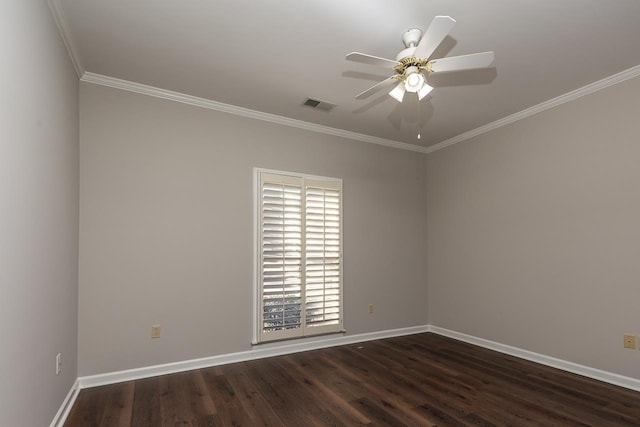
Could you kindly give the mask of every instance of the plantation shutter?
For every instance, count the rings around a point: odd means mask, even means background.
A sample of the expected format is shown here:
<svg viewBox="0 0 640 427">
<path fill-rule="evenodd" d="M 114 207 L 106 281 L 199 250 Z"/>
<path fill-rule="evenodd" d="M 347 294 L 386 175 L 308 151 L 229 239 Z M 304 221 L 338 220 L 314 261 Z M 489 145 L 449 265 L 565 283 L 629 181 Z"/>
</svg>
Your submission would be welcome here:
<svg viewBox="0 0 640 427">
<path fill-rule="evenodd" d="M 306 285 L 305 300 L 306 326 L 312 328 L 323 329 L 327 332 L 339 329 L 341 315 L 340 311 L 341 301 L 340 295 L 341 277 L 340 213 L 340 192 L 339 183 L 332 183 L 322 182 L 314 180 L 307 180 L 305 187 L 305 251 Z"/>
<path fill-rule="evenodd" d="M 263 341 L 292 338 L 323 333 L 342 331 L 341 199 L 341 182 L 337 181 L 261 172 L 259 198 L 259 241 L 258 340 Z"/>
<path fill-rule="evenodd" d="M 261 181 L 261 227 L 262 231 L 261 246 L 262 260 L 261 264 L 262 300 L 261 326 L 263 335 L 269 335 L 274 339 L 282 339 L 298 336 L 302 325 L 302 294 L 303 290 L 302 263 L 302 180 L 295 177 L 282 176 L 263 173 Z"/>
</svg>

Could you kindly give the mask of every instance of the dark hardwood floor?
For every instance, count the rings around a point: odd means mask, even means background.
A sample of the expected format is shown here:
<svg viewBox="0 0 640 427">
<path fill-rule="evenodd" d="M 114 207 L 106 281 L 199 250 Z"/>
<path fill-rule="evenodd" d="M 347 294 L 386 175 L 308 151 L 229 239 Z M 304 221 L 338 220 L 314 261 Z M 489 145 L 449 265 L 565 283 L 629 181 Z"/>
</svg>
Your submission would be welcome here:
<svg viewBox="0 0 640 427">
<path fill-rule="evenodd" d="M 82 390 L 66 422 L 65 427 L 84 426 L 351 426 L 358 425 L 387 426 L 640 426 L 640 393 L 592 380 L 433 334 L 425 333 L 232 364 Z"/>
</svg>

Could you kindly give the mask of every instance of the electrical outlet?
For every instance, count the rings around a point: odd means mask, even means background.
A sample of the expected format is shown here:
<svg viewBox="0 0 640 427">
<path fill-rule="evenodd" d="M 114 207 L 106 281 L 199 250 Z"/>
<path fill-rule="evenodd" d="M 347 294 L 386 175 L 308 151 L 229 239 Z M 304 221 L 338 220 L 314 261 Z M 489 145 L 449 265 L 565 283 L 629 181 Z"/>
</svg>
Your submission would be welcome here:
<svg viewBox="0 0 640 427">
<path fill-rule="evenodd" d="M 635 349 L 636 347 L 636 336 L 634 335 L 628 334 L 624 334 L 624 348 Z"/>
<path fill-rule="evenodd" d="M 56 375 L 59 375 L 61 371 L 62 365 L 61 357 L 61 353 L 58 353 L 56 357 Z"/>
<path fill-rule="evenodd" d="M 152 325 L 151 332 L 151 338 L 160 338 L 160 325 Z"/>
<path fill-rule="evenodd" d="M 373 304 L 369 304 L 368 307 L 368 313 L 371 314 L 374 312 L 374 306 Z"/>
</svg>

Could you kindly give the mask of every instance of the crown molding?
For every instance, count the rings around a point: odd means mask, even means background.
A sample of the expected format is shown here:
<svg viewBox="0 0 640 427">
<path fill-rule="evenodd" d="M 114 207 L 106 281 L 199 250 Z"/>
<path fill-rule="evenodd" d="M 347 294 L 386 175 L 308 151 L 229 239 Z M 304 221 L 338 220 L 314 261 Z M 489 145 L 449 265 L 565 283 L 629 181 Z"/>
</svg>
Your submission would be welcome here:
<svg viewBox="0 0 640 427">
<path fill-rule="evenodd" d="M 105 86 L 178 102 L 199 107 L 205 108 L 255 119 L 334 136 L 415 152 L 424 153 L 426 148 L 415 145 L 392 140 L 375 137 L 358 133 L 316 124 L 272 114 L 249 109 L 194 96 L 115 78 L 88 72 L 84 72 L 80 80 L 84 82 Z"/>
<path fill-rule="evenodd" d="M 536 105 L 430 146 L 425 147 L 334 128 L 236 106 L 133 82 L 88 72 L 82 74 L 81 81 L 110 87 L 219 111 L 311 131 L 394 148 L 428 154 L 497 129 L 523 119 L 596 92 L 640 75 L 640 65 L 631 68 Z M 49 0 L 55 2 L 58 0 Z"/>
<path fill-rule="evenodd" d="M 640 76 L 640 65 L 631 68 L 536 105 L 430 146 L 425 147 L 334 128 L 236 106 L 129 81 L 88 72 L 81 72 L 81 81 L 110 87 L 187 104 L 269 122 L 325 134 L 399 149 L 428 154 L 483 134 L 593 93 L 635 77 Z M 82 71 L 81 65 L 78 59 L 62 18 L 55 18 L 60 30 L 77 72 Z M 58 0 L 49 0 L 55 16 L 60 16 L 59 10 L 55 9 Z"/>
<path fill-rule="evenodd" d="M 79 78 L 81 78 L 85 71 L 72 38 L 70 30 L 67 23 L 61 6 L 58 0 L 46 0 L 52 12 L 53 17 L 66 48 L 75 70 Z"/>
<path fill-rule="evenodd" d="M 447 147 L 499 128 L 560 105 L 577 99 L 638 76 L 640 76 L 640 65 L 639 65 L 592 83 L 547 101 L 541 103 L 521 111 L 448 139 L 436 144 L 426 147 L 425 151 L 427 154 Z"/>
</svg>

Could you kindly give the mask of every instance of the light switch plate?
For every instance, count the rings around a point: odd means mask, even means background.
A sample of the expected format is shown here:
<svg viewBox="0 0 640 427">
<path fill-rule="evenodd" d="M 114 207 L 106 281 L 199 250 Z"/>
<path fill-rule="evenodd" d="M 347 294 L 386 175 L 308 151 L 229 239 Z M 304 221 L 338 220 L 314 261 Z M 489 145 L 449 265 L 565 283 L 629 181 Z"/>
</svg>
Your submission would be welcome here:
<svg viewBox="0 0 640 427">
<path fill-rule="evenodd" d="M 160 338 L 160 325 L 152 325 L 151 332 L 151 338 Z"/>
</svg>

